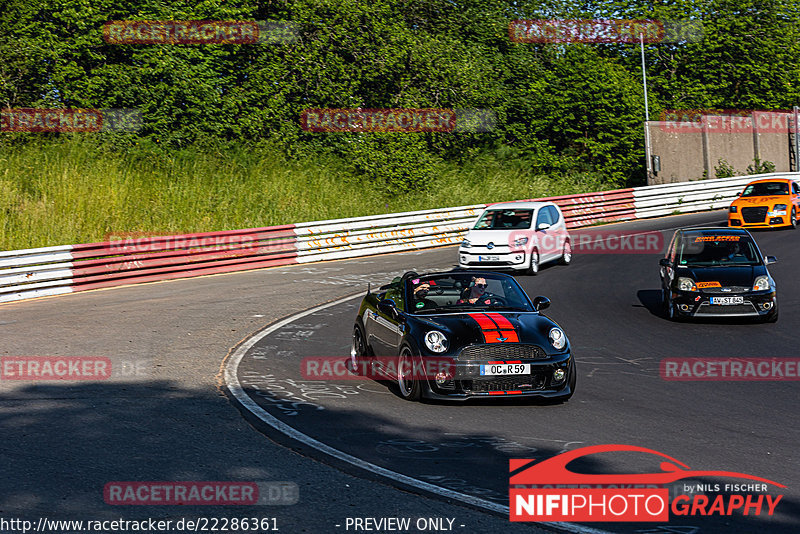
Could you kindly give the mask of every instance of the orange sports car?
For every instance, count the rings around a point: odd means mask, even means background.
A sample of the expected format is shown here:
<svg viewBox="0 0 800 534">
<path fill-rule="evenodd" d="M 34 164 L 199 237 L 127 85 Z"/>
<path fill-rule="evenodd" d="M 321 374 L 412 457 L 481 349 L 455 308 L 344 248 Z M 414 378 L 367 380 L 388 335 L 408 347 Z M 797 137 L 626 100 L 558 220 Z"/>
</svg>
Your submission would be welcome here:
<svg viewBox="0 0 800 534">
<path fill-rule="evenodd" d="M 791 179 L 781 178 L 769 178 L 754 181 L 748 184 L 729 207 L 728 220 L 728 226 L 733 227 L 756 228 L 785 227 L 797 228 L 797 217 L 800 212 L 800 186 Z"/>
</svg>

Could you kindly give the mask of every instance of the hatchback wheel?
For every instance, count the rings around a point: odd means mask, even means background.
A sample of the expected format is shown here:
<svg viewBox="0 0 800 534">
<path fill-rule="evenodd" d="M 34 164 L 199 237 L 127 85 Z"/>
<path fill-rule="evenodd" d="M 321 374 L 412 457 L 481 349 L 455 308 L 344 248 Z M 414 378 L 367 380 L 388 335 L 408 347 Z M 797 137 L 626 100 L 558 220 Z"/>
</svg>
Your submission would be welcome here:
<svg viewBox="0 0 800 534">
<path fill-rule="evenodd" d="M 670 291 L 666 289 L 662 289 L 662 306 L 664 315 L 667 319 L 671 320 L 675 320 L 675 315 L 674 306 L 670 295 Z"/>
</svg>

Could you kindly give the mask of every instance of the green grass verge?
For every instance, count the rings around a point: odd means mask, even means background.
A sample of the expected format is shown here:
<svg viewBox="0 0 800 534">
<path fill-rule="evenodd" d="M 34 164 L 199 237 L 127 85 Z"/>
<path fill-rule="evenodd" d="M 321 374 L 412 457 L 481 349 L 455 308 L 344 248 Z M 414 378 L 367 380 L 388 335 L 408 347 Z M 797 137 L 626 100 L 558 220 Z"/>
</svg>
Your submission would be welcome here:
<svg viewBox="0 0 800 534">
<path fill-rule="evenodd" d="M 276 149 L 214 151 L 195 147 L 165 154 L 161 149 L 136 147 L 123 151 L 77 138 L 3 146 L 0 152 L 0 249 L 7 250 L 101 241 L 109 234 L 132 232 L 163 235 L 248 228 L 300 222 L 597 191 L 617 187 L 594 175 L 536 176 L 519 166 L 485 156 L 460 166 L 443 163 L 422 190 L 406 192 L 388 191 L 383 183 L 353 175 L 343 160 L 332 157 L 289 159 Z"/>
</svg>

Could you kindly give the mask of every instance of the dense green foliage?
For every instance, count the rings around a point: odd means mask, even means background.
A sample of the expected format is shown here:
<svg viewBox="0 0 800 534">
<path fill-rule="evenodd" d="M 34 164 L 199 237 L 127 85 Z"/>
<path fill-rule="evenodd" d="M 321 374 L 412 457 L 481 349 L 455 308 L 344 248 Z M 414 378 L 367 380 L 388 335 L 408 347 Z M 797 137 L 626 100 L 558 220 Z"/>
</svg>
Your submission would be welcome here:
<svg viewBox="0 0 800 534">
<path fill-rule="evenodd" d="M 402 181 L 401 164 L 414 183 L 428 177 L 435 160 L 460 160 L 484 151 L 521 159 L 535 171 L 601 170 L 610 178 L 631 182 L 641 179 L 643 98 L 638 46 L 631 44 L 610 45 L 586 44 L 557 45 L 514 43 L 508 38 L 508 24 L 512 19 L 562 17 L 698 20 L 705 30 L 702 41 L 647 45 L 652 114 L 663 108 L 786 108 L 798 102 L 800 66 L 800 7 L 791 0 L 688 0 L 592 2 L 579 1 L 395 0 L 368 2 L 357 0 L 219 0 L 163 2 L 159 0 L 3 0 L 0 4 L 0 102 L 6 107 L 141 108 L 146 128 L 140 133 L 173 147 L 188 146 L 199 139 L 250 140 L 269 138 L 280 142 L 288 153 L 330 152 L 345 156 L 355 170 Z M 489 108 L 500 117 L 495 132 L 479 134 L 353 135 L 303 133 L 299 126 L 299 113 L 308 107 L 379 108 L 418 107 Z M 298 40 L 248 45 L 113 45 L 102 41 L 102 26 L 106 21 L 130 19 L 234 19 L 291 21 L 299 28 Z"/>
<path fill-rule="evenodd" d="M 511 42 L 507 31 L 510 20 L 545 18 L 600 18 L 690 20 L 703 26 L 702 39 L 645 45 L 651 118 L 664 109 L 710 108 L 785 109 L 800 102 L 800 5 L 793 0 L 630 0 L 619 1 L 551 0 L 199 0 L 0 0 L 0 107 L 135 108 L 142 111 L 143 127 L 138 133 L 91 134 L 104 149 L 116 151 L 125 163 L 145 158 L 173 158 L 181 149 L 195 153 L 244 152 L 253 146 L 267 146 L 291 165 L 317 165 L 336 173 L 342 184 L 357 176 L 388 197 L 431 189 L 445 169 L 487 166 L 517 177 L 522 192 L 541 177 L 591 176 L 605 187 L 644 184 L 643 118 L 645 114 L 639 46 L 635 44 L 538 44 Z M 497 115 L 497 127 L 486 133 L 351 134 L 303 132 L 298 117 L 305 108 L 488 108 Z M 158 45 L 117 45 L 104 42 L 101 29 L 107 20 L 268 20 L 293 22 L 298 31 L 296 40 L 252 44 Z M 3 134 L 0 140 L 5 151 L 31 143 L 71 137 L 65 134 Z M 6 178 L 20 179 L 15 169 L 6 168 Z"/>
<path fill-rule="evenodd" d="M 351 172 L 338 157 L 288 158 L 278 146 L 249 144 L 220 151 L 192 147 L 164 152 L 146 140 L 122 153 L 92 139 L 66 139 L 41 146 L 33 143 L 7 150 L 0 158 L 0 199 L 0 249 L 17 249 L 75 243 L 97 242 L 129 232 L 155 236 L 276 225 L 280 224 L 484 203 L 489 198 L 497 202 L 600 190 L 608 185 L 593 174 L 555 176 L 531 175 L 521 167 L 481 157 L 463 164 L 439 163 L 432 168 L 433 175 L 424 188 L 408 195 L 387 195 L 383 185 Z"/>
</svg>

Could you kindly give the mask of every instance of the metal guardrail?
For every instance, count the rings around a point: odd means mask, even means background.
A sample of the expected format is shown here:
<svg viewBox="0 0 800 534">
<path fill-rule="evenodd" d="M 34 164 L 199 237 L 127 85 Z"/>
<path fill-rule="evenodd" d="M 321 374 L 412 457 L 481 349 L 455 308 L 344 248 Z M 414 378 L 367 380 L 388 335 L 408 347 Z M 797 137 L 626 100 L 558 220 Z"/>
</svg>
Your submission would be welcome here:
<svg viewBox="0 0 800 534">
<path fill-rule="evenodd" d="M 474 205 L 238 230 L 169 236 L 131 237 L 103 242 L 0 252 L 0 302 L 5 302 L 124 285 L 354 257 L 451 245 L 458 243 L 487 205 Z M 761 178 L 796 176 L 800 173 L 773 173 L 769 174 L 621 189 L 610 191 L 534 199 L 553 201 L 560 206 L 570 229 L 603 222 L 630 220 L 726 207 L 747 182 Z"/>
</svg>

